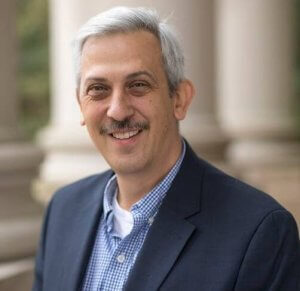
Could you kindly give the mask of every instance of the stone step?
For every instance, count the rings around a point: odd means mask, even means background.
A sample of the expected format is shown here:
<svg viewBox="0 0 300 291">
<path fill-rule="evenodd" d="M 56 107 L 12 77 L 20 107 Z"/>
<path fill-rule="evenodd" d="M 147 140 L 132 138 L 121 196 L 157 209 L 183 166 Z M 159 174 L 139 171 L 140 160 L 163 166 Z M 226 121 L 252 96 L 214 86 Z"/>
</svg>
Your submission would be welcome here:
<svg viewBox="0 0 300 291">
<path fill-rule="evenodd" d="M 26 217 L 14 219 L 0 220 L 0 262 L 16 260 L 25 257 L 34 256 L 35 250 L 36 252 L 39 236 L 42 217 L 40 216 L 34 216 L 32 217 Z"/>
<path fill-rule="evenodd" d="M 28 259 L 26 259 L 10 262 L 4 263 L 0 263 L 0 291 L 30 291 L 32 287 L 33 277 L 34 261 L 33 257 Z"/>
</svg>

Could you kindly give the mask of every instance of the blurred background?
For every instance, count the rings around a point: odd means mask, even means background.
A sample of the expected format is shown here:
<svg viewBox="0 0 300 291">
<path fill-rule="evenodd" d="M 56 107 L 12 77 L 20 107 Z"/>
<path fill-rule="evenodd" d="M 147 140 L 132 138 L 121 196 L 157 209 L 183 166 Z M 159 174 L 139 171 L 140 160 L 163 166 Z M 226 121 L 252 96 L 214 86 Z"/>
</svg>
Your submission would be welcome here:
<svg viewBox="0 0 300 291">
<path fill-rule="evenodd" d="M 76 102 L 72 61 L 71 41 L 79 27 L 90 17 L 106 9 L 118 5 L 153 7 L 176 28 L 186 56 L 186 74 L 195 84 L 197 92 L 188 116 L 181 126 L 181 130 L 198 154 L 225 171 L 269 193 L 291 211 L 300 226 L 300 0 L 201 0 L 145 1 L 121 0 L 117 1 L 75 0 L 0 0 L 0 84 L 1 88 L 0 99 L 0 291 L 30 290 L 32 278 L 33 258 L 36 249 L 44 207 L 58 187 L 80 178 L 107 168 L 106 163 L 93 147 L 84 128 L 79 125 L 80 116 Z"/>
</svg>

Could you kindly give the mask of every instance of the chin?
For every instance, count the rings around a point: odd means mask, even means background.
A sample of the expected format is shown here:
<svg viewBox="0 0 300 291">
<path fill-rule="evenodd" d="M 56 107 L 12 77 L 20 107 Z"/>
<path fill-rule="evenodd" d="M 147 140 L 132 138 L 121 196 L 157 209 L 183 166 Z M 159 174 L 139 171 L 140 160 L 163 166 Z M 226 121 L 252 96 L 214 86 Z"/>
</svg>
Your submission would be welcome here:
<svg viewBox="0 0 300 291">
<path fill-rule="evenodd" d="M 113 161 L 107 161 L 108 163 L 116 174 L 124 175 L 135 174 L 142 172 L 146 167 L 146 162 L 137 159 L 128 158 L 124 159 L 116 159 Z"/>
</svg>

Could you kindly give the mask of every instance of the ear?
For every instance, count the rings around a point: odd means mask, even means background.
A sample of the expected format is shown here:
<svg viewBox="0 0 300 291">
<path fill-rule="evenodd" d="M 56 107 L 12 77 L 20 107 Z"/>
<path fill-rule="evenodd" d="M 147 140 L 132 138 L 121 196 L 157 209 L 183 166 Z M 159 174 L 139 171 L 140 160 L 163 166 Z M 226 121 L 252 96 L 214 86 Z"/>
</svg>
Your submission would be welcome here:
<svg viewBox="0 0 300 291">
<path fill-rule="evenodd" d="M 82 109 L 80 99 L 80 91 L 78 87 L 76 90 L 76 97 L 78 104 L 80 108 L 80 125 L 83 126 L 85 125 L 85 121 L 82 113 Z"/>
<path fill-rule="evenodd" d="M 178 87 L 175 93 L 172 98 L 174 98 L 174 115 L 177 120 L 183 120 L 185 117 L 189 106 L 195 93 L 195 90 L 193 85 L 191 81 L 187 80 L 183 80 L 178 86 Z"/>
</svg>

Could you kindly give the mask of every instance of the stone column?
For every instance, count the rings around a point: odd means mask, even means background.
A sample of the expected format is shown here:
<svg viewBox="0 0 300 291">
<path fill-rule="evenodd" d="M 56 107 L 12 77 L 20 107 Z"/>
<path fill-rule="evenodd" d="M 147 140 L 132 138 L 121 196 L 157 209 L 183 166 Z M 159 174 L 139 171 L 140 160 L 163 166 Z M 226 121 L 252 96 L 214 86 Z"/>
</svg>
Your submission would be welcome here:
<svg viewBox="0 0 300 291">
<path fill-rule="evenodd" d="M 223 128 L 233 140 L 228 150 L 228 158 L 244 179 L 257 186 L 271 193 L 295 214 L 300 223 L 300 159 L 299 124 L 297 129 L 295 109 L 297 103 L 294 88 L 294 61 L 293 8 L 293 0 L 254 0 L 250 1 L 232 0 L 218 0 L 218 66 L 219 112 L 221 116 Z"/>
<path fill-rule="evenodd" d="M 18 126 L 18 101 L 16 88 L 17 78 L 16 74 L 17 66 L 16 10 L 16 1 L 4 0 L 0 2 L 0 32 L 1 36 L 0 53 L 0 150 L 0 282 L 0 287 L 6 278 L 6 273 L 1 271 L 6 269 L 6 264 L 13 264 L 18 267 L 20 259 L 26 257 L 33 256 L 35 251 L 38 239 L 41 216 L 41 209 L 35 204 L 30 196 L 31 190 L 31 181 L 37 175 L 39 163 L 41 162 L 42 154 L 36 147 L 29 143 L 22 142 L 21 130 Z M 13 283 L 14 271 L 10 268 L 11 271 L 9 275 Z M 20 269 L 16 267 L 16 275 L 21 275 Z"/>
<path fill-rule="evenodd" d="M 80 25 L 85 21 L 87 1 L 59 0 L 49 0 L 51 59 L 50 63 L 51 67 L 51 119 L 49 125 L 40 133 L 38 138 L 39 142 L 46 151 L 46 157 L 41 169 L 39 181 L 36 184 L 36 195 L 39 200 L 46 202 L 57 188 L 65 184 L 93 173 L 103 171 L 107 166 L 104 160 L 96 151 L 90 141 L 87 134 L 86 129 L 81 127 L 79 123 L 80 119 L 79 110 L 76 99 L 75 90 L 75 80 L 72 61 L 72 56 L 71 43 Z"/>
<path fill-rule="evenodd" d="M 187 77 L 191 79 L 194 83 L 196 88 L 196 94 L 192 103 L 187 117 L 183 122 L 181 126 L 183 134 L 192 145 L 195 151 L 202 157 L 214 163 L 221 165 L 224 159 L 224 152 L 227 141 L 219 126 L 216 111 L 216 101 L 215 50 L 215 0 L 194 0 L 187 3 L 181 0 L 173 2 L 172 6 L 168 1 L 155 1 L 154 7 L 159 7 L 164 12 L 163 15 L 171 14 L 170 21 L 178 30 L 185 53 L 186 59 L 186 69 Z M 176 7 L 173 14 L 170 8 Z"/>
<path fill-rule="evenodd" d="M 162 16 L 168 17 L 178 30 L 186 53 L 187 75 L 194 81 L 197 88 L 197 95 L 194 100 L 187 120 L 182 127 L 183 134 L 188 138 L 199 154 L 214 160 L 221 159 L 225 140 L 218 128 L 215 116 L 214 37 L 213 0 L 191 0 L 188 5 L 179 0 L 171 1 L 135 1 L 125 0 L 121 1 L 71 0 L 50 0 L 50 6 L 51 23 L 50 30 L 51 34 L 52 94 L 51 121 L 48 127 L 40 135 L 41 143 L 47 151 L 47 156 L 42 168 L 41 177 L 38 188 L 42 194 L 41 200 L 51 196 L 54 189 L 61 185 L 89 174 L 101 171 L 107 168 L 106 163 L 94 149 L 84 128 L 80 128 L 79 123 L 80 118 L 75 96 L 75 88 L 71 56 L 71 42 L 79 27 L 90 17 L 102 11 L 117 5 L 138 6 L 144 6 L 155 7 Z"/>
</svg>

